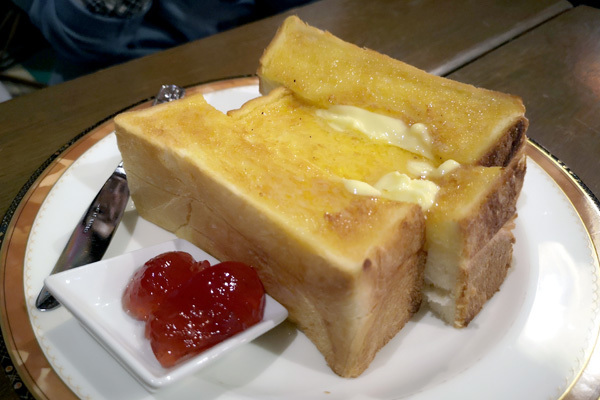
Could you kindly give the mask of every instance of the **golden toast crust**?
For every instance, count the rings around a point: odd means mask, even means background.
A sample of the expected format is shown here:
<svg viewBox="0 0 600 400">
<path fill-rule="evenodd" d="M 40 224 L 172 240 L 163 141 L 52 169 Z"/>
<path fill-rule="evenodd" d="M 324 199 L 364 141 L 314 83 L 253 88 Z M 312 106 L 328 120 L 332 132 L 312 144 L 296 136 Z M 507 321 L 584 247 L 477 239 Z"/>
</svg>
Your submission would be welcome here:
<svg viewBox="0 0 600 400">
<path fill-rule="evenodd" d="M 516 204 L 523 185 L 526 168 L 526 157 L 523 150 L 519 153 L 503 171 L 494 189 L 489 191 L 484 202 L 468 216 L 459 222 L 461 232 L 465 240 L 462 256 L 467 259 L 471 258 L 485 246 L 507 222 L 513 218 L 516 212 Z"/>
<path fill-rule="evenodd" d="M 485 245 L 479 252 L 462 264 L 460 270 L 456 290 L 456 310 L 453 325 L 458 328 L 466 327 L 479 312 L 487 301 L 497 292 L 504 281 L 511 263 L 513 247 L 515 241 L 512 231 L 514 227 L 514 221 L 510 219 Z"/>
<path fill-rule="evenodd" d="M 497 166 L 507 167 L 510 163 L 524 147 L 527 140 L 526 133 L 529 123 L 529 121 L 524 117 L 518 119 L 516 123 L 508 129 L 507 128 L 506 132 L 487 153 L 482 158 L 477 161 L 477 164 L 488 167 Z"/>
</svg>

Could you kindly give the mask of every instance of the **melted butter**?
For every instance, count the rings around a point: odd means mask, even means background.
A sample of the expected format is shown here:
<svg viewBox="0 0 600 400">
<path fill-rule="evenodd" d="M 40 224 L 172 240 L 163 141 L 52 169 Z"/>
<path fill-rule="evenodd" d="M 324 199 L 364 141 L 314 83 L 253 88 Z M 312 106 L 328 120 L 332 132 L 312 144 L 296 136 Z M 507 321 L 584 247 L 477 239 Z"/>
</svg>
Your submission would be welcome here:
<svg viewBox="0 0 600 400">
<path fill-rule="evenodd" d="M 425 178 L 435 170 L 435 168 L 433 164 L 429 162 L 421 160 L 416 160 L 407 162 L 407 172 L 412 176 L 420 177 Z"/>
<path fill-rule="evenodd" d="M 427 128 L 424 124 L 416 123 L 409 127 L 406 123 L 398 119 L 369 111 L 358 107 L 346 105 L 335 105 L 327 109 L 320 109 L 316 111 L 316 115 L 326 120 L 331 127 L 339 131 L 344 131 L 351 129 L 359 131 L 373 139 L 380 140 L 399 147 L 410 152 L 421 155 L 432 160 L 431 139 Z"/>
<path fill-rule="evenodd" d="M 434 203 L 435 198 L 440 188 L 434 182 L 422 179 L 411 179 L 408 175 L 395 171 L 383 176 L 374 186 L 362 181 L 346 179 L 343 180 L 346 189 L 352 193 L 365 196 L 380 197 L 392 200 L 419 204 L 424 210 L 428 210 Z"/>
<path fill-rule="evenodd" d="M 435 176 L 438 177 L 444 176 L 446 174 L 460 167 L 460 163 L 459 163 L 454 160 L 447 160 L 439 166 L 438 167 L 434 172 Z"/>
<path fill-rule="evenodd" d="M 448 160 L 443 163 L 436 168 L 430 163 L 426 161 L 419 160 L 411 161 L 407 164 L 407 172 L 413 176 L 424 178 L 440 178 L 448 173 L 461 166 L 459 163 L 453 160 Z"/>
<path fill-rule="evenodd" d="M 379 190 L 365 182 L 357 180 L 343 179 L 343 182 L 347 190 L 352 193 L 357 195 L 377 197 L 381 197 L 382 194 Z"/>
</svg>

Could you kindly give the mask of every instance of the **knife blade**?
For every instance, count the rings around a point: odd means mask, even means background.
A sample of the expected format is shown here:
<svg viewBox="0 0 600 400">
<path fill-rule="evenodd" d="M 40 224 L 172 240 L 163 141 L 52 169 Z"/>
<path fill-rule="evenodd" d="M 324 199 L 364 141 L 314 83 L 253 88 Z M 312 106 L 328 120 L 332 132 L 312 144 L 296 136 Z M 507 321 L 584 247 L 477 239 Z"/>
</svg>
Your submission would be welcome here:
<svg viewBox="0 0 600 400">
<path fill-rule="evenodd" d="M 121 162 L 104 184 L 76 226 L 50 274 L 53 274 L 101 260 L 105 253 L 120 222 L 129 199 L 129 189 L 127 184 L 126 173 Z M 175 85 L 162 85 L 152 105 L 159 104 L 182 98 L 186 90 Z M 61 305 L 44 286 L 41 290 L 36 300 L 36 308 L 41 311 L 50 311 Z"/>
</svg>

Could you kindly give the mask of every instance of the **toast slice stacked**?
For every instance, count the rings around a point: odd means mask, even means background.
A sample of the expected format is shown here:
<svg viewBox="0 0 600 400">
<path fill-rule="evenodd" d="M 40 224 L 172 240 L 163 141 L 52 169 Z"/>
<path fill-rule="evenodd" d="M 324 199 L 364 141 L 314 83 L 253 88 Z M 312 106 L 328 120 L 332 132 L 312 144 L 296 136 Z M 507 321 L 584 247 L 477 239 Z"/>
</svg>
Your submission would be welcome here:
<svg viewBox="0 0 600 400">
<path fill-rule="evenodd" d="M 261 92 L 265 94 L 276 86 L 285 86 L 301 97 L 324 108 L 337 104 L 352 105 L 400 119 L 408 124 L 421 123 L 429 127 L 433 142 L 433 153 L 442 160 L 452 159 L 462 164 L 478 164 L 486 166 L 507 166 L 523 145 L 528 122 L 524 116 L 525 108 L 518 97 L 471 86 L 463 83 L 432 75 L 407 64 L 371 50 L 357 47 L 328 33 L 307 25 L 296 17 L 288 17 L 284 22 L 261 57 L 258 71 Z"/>
<path fill-rule="evenodd" d="M 408 125 L 421 124 L 427 126 L 431 141 L 433 163 L 442 163 L 447 160 L 455 160 L 464 166 L 505 167 L 497 172 L 465 168 L 445 182 L 433 208 L 427 212 L 427 241 L 428 259 L 425 274 L 425 297 L 433 310 L 456 327 L 465 327 L 502 283 L 511 260 L 514 239 L 511 232 L 518 198 L 522 185 L 526 168 L 525 146 L 528 123 L 522 101 L 517 97 L 476 87 L 430 74 L 404 63 L 368 49 L 359 48 L 328 33 L 307 25 L 295 16 L 285 20 L 261 58 L 258 73 L 263 94 L 281 85 L 307 101 L 325 108 L 340 105 L 354 106 L 402 120 Z"/>
<path fill-rule="evenodd" d="M 448 323 L 458 328 L 467 326 L 494 294 L 499 290 L 511 264 L 514 239 L 512 232 L 516 215 L 516 203 L 522 186 L 526 168 L 526 160 L 521 150 L 507 167 L 464 166 L 445 177 L 436 198 L 436 205 L 426 212 L 426 246 L 428 254 L 425 272 L 424 299 L 432 310 Z"/>
<path fill-rule="evenodd" d="M 345 188 L 343 177 L 365 177 L 393 167 L 402 168 L 414 155 L 397 148 L 379 149 L 366 138 L 342 134 L 320 122 L 309 106 L 283 89 L 248 103 L 240 110 L 224 115 L 207 104 L 200 95 L 140 111 L 129 112 L 115 117 L 118 143 L 127 171 L 131 194 L 141 216 L 201 247 L 219 259 L 243 261 L 256 268 L 268 293 L 288 308 L 290 317 L 316 345 L 336 374 L 350 377 L 357 376 L 367 367 L 377 351 L 392 337 L 420 307 L 425 259 L 425 223 L 421 207 L 413 204 L 355 195 Z M 382 158 L 375 163 L 355 163 L 354 149 L 360 149 L 361 158 L 375 151 Z"/>
<path fill-rule="evenodd" d="M 362 50 L 291 18 L 287 20 L 263 57 L 260 73 L 262 87 L 270 86 L 270 92 L 225 115 L 215 109 L 199 95 L 143 110 L 124 113 L 115 118 L 117 137 L 133 199 L 141 216 L 205 249 L 219 259 L 243 261 L 256 267 L 268 293 L 287 307 L 291 317 L 319 349 L 334 372 L 345 377 L 358 377 L 368 366 L 379 349 L 401 329 L 419 307 L 424 294 L 433 308 L 455 326 L 465 326 L 500 286 L 510 262 L 513 240 L 511 229 L 525 168 L 522 146 L 526 124 L 521 103 L 514 97 L 468 87 L 429 75 L 400 63 L 371 52 L 363 57 L 374 81 L 390 81 L 366 86 L 352 84 L 339 75 L 327 84 L 332 67 L 328 55 L 338 51 L 337 60 L 349 60 L 338 69 L 352 68 Z M 294 34 L 314 36 L 304 50 L 278 44 L 290 26 L 307 32 Z M 401 140 L 393 143 L 368 134 L 382 124 L 399 130 Z M 291 81 L 279 78 L 288 58 L 300 65 Z M 402 81 L 413 89 L 388 89 Z M 467 125 L 462 119 L 465 108 L 473 118 Z M 398 79 L 394 73 L 404 69 L 411 73 Z M 317 89 L 316 78 L 327 89 Z M 431 104 L 421 104 L 429 95 Z M 285 57 L 286 50 L 298 53 Z M 453 129 L 460 129 L 455 139 Z"/>
</svg>

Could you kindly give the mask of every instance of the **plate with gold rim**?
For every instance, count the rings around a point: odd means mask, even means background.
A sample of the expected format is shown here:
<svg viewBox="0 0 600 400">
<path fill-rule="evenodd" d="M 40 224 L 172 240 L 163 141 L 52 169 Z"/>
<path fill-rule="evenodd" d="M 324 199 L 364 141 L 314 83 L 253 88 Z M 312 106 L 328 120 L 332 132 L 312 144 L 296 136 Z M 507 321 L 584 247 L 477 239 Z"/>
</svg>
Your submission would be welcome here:
<svg viewBox="0 0 600 400">
<path fill-rule="evenodd" d="M 286 323 L 179 384 L 153 394 L 146 391 L 63 309 L 41 314 L 34 306 L 35 298 L 73 226 L 120 159 L 110 119 L 89 130 L 41 170 L 28 189 L 15 202 L 4 220 L 0 264 L 2 275 L 1 313 L 4 345 L 21 380 L 34 397 L 53 399 L 127 399 L 196 398 L 200 392 L 203 398 L 238 399 L 254 398 L 341 399 L 429 399 L 463 397 L 550 399 L 575 396 L 595 379 L 592 373 L 599 364 L 595 350 L 600 328 L 600 268 L 598 260 L 600 215 L 597 199 L 567 169 L 533 141 L 527 144 L 528 170 L 519 203 L 513 264 L 501 289 L 467 328 L 458 330 L 445 325 L 424 307 L 382 350 L 365 373 L 356 379 L 343 379 L 332 373 L 312 343 L 290 323 Z M 131 203 L 106 256 L 117 255 L 171 239 L 175 236 L 140 218 Z M 208 101 L 222 111 L 235 108 L 259 94 L 255 78 L 241 78 L 200 85 L 190 90 L 205 92 Z"/>
</svg>

